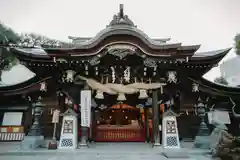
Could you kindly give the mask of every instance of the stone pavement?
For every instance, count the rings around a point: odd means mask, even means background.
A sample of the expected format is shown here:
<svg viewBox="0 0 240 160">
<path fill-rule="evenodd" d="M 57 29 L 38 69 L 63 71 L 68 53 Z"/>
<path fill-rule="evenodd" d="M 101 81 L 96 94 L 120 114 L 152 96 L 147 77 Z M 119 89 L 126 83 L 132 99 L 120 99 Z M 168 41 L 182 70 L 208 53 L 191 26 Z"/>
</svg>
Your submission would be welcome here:
<svg viewBox="0 0 240 160">
<path fill-rule="evenodd" d="M 65 159 L 74 160 L 80 160 L 78 159 L 87 160 L 142 160 L 146 159 L 151 160 L 170 160 L 162 155 L 164 150 L 160 147 L 156 148 L 152 148 L 150 144 L 140 143 L 101 143 L 91 144 L 89 148 L 82 148 L 75 150 L 51 150 L 41 149 L 30 151 L 25 151 L 19 150 L 20 143 L 15 142 L 9 143 L 5 143 L 1 142 L 0 145 L 0 160 L 22 160 L 20 159 L 28 160 L 32 159 L 37 160 L 67 160 Z M 198 150 L 190 149 L 191 144 L 184 144 L 181 151 L 189 153 L 189 158 L 179 158 L 179 160 L 207 160 L 211 159 L 207 152 Z M 178 160 L 177 158 L 171 160 Z"/>
</svg>

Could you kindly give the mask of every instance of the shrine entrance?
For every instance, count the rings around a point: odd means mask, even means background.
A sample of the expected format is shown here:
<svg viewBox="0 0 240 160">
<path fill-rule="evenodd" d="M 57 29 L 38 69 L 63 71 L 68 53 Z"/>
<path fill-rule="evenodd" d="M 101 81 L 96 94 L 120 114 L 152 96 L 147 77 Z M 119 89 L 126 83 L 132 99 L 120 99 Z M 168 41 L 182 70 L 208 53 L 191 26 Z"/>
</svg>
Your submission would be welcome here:
<svg viewBox="0 0 240 160">
<path fill-rule="evenodd" d="M 95 137 L 95 141 L 98 142 L 145 142 L 145 132 L 143 114 L 144 113 L 142 108 L 138 108 L 130 106 L 126 104 L 118 104 L 114 105 L 109 108 L 102 111 L 98 111 L 96 114 L 96 118 Z"/>
</svg>

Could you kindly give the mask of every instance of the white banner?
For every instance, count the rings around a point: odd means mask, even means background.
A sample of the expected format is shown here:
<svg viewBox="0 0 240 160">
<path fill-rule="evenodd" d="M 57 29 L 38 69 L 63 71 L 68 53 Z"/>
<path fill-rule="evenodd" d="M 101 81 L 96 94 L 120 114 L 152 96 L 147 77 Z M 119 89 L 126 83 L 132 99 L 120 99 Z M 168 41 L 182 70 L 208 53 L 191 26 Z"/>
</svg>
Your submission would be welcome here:
<svg viewBox="0 0 240 160">
<path fill-rule="evenodd" d="M 90 127 L 91 117 L 91 95 L 92 97 L 91 93 L 91 90 L 82 90 L 81 93 L 81 106 L 80 104 L 81 108 L 81 126 L 88 127 Z"/>
<path fill-rule="evenodd" d="M 215 121 L 221 124 L 231 124 L 230 117 L 229 118 L 229 113 L 226 111 L 215 110 L 215 111 L 208 112 L 208 116 L 209 124 L 210 124 L 214 123 L 212 122 Z"/>
<path fill-rule="evenodd" d="M 59 119 L 60 111 L 61 110 L 55 109 L 53 113 L 52 119 L 52 123 L 59 123 Z"/>
<path fill-rule="evenodd" d="M 220 111 L 216 110 L 214 111 L 212 117 L 213 115 L 213 120 L 219 122 L 221 124 L 231 124 L 230 117 L 229 118 L 229 113 L 226 111 Z"/>
</svg>

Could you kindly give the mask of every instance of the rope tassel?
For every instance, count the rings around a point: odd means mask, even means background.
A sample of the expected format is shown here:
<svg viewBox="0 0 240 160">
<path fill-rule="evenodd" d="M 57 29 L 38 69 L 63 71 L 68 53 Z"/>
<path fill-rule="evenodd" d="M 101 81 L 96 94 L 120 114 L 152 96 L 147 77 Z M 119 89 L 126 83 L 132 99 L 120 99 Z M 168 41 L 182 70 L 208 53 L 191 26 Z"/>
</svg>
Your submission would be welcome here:
<svg viewBox="0 0 240 160">
<path fill-rule="evenodd" d="M 119 93 L 117 99 L 119 101 L 125 101 L 126 99 L 126 97 L 124 93 Z"/>
<path fill-rule="evenodd" d="M 147 91 L 143 89 L 142 89 L 139 91 L 140 93 L 138 98 L 141 99 L 147 99 L 148 97 Z"/>
</svg>

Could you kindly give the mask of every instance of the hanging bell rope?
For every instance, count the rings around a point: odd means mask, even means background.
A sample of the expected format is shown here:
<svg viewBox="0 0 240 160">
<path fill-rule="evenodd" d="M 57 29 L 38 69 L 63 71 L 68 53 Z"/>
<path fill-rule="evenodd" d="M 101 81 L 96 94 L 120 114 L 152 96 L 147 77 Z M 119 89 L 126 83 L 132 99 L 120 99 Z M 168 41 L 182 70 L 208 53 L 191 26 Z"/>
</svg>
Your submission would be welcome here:
<svg viewBox="0 0 240 160">
<path fill-rule="evenodd" d="M 150 78 L 150 83 L 147 83 L 149 84 L 143 82 L 143 81 L 139 83 L 136 78 L 135 76 L 135 83 L 130 84 L 126 85 L 122 84 L 122 81 L 120 84 L 112 83 L 108 83 L 108 77 L 106 77 L 106 84 L 102 84 L 102 82 L 100 83 L 93 79 L 84 77 L 79 75 L 77 75 L 76 78 L 86 81 L 86 82 L 90 88 L 91 87 L 93 90 L 97 90 L 97 93 L 101 94 L 100 93 L 100 92 L 107 93 L 111 95 L 115 95 L 119 93 L 129 94 L 133 94 L 139 92 L 140 92 L 140 90 L 146 90 L 146 91 L 141 91 L 140 95 L 139 98 L 148 97 L 147 95 L 147 90 L 158 89 L 159 88 L 161 89 L 161 93 L 163 93 L 162 88 L 162 87 L 167 84 L 161 83 L 151 83 L 151 80 Z M 103 96 L 98 96 L 101 97 Z"/>
<path fill-rule="evenodd" d="M 124 93 L 119 93 L 117 99 L 119 101 L 125 101 L 126 99 L 126 97 Z"/>
<path fill-rule="evenodd" d="M 123 85 L 122 83 L 122 79 L 121 77 L 120 84 L 113 83 L 109 83 L 105 84 L 106 86 L 110 88 L 114 91 L 118 93 L 131 94 L 137 93 L 138 91 L 138 89 L 132 87 L 126 86 L 128 85 Z"/>
<path fill-rule="evenodd" d="M 78 74 L 78 78 L 84 80 L 85 80 L 88 85 L 89 86 L 94 90 L 99 90 L 103 92 L 107 93 L 111 95 L 113 95 L 117 94 L 117 93 L 108 87 L 100 83 L 93 79 L 84 77 L 79 75 Z"/>
</svg>

